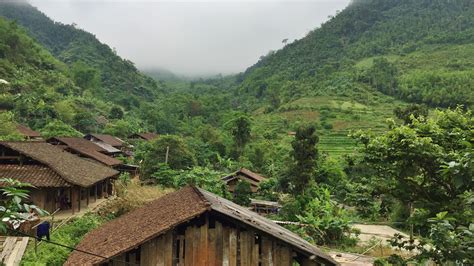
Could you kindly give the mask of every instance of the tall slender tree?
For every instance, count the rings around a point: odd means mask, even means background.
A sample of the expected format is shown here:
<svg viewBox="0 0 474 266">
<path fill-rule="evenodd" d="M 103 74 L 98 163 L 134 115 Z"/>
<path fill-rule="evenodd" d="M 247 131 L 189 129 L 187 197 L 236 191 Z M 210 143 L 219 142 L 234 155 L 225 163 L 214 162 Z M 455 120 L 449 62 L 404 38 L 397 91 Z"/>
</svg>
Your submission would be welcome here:
<svg viewBox="0 0 474 266">
<path fill-rule="evenodd" d="M 314 126 L 303 126 L 297 129 L 295 138 L 291 143 L 293 150 L 291 155 L 293 162 L 286 177 L 284 179 L 282 185 L 285 187 L 291 192 L 296 195 L 303 193 L 306 187 L 309 187 L 314 181 L 314 177 L 316 169 L 316 162 L 318 158 L 318 152 L 316 146 L 319 141 L 319 138 L 316 134 L 316 130 Z"/>
</svg>

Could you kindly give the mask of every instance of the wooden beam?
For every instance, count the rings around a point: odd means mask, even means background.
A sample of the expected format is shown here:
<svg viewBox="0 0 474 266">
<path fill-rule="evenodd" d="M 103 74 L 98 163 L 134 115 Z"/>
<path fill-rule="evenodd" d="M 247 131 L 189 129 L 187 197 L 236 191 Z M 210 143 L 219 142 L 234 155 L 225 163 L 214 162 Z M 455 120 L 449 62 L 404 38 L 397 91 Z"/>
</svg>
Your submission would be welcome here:
<svg viewBox="0 0 474 266">
<path fill-rule="evenodd" d="M 199 265 L 208 265 L 208 254 L 209 250 L 208 245 L 208 228 L 209 224 L 208 217 L 205 217 L 206 223 L 200 227 L 200 238 L 199 251 L 200 249 L 199 256 Z"/>
<path fill-rule="evenodd" d="M 233 228 L 230 228 L 229 233 L 229 266 L 237 266 L 237 254 L 238 244 L 237 233 L 237 229 Z"/>
<path fill-rule="evenodd" d="M 86 197 L 87 195 L 86 200 L 86 207 L 90 206 L 89 205 L 89 203 L 90 193 L 89 188 L 86 188 Z"/>
<path fill-rule="evenodd" d="M 109 196 L 108 193 L 108 187 L 109 183 L 108 185 L 108 179 L 106 179 L 105 182 L 105 197 L 107 198 Z"/>
<path fill-rule="evenodd" d="M 194 247 L 194 226 L 191 225 L 186 228 L 185 233 L 185 239 L 184 264 L 186 266 L 190 266 L 194 265 L 193 249 Z"/>
<path fill-rule="evenodd" d="M 78 194 L 78 212 L 82 211 L 81 210 L 81 200 L 82 188 L 80 187 L 77 188 Z"/>
</svg>

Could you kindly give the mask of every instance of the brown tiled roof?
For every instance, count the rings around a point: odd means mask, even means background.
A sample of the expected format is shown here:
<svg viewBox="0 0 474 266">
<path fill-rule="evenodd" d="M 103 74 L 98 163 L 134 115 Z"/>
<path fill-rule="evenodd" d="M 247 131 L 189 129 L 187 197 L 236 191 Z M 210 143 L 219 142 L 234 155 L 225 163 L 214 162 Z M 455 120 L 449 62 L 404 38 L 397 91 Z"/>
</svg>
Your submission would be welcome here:
<svg viewBox="0 0 474 266">
<path fill-rule="evenodd" d="M 41 137 L 41 134 L 38 132 L 33 130 L 26 126 L 19 124 L 17 124 L 16 128 L 19 133 L 24 136 L 32 138 L 39 137 Z"/>
<path fill-rule="evenodd" d="M 71 185 L 68 183 L 49 167 L 42 165 L 28 165 L 6 164 L 0 164 L 0 178 L 9 178 L 17 180 L 21 182 L 28 183 L 36 187 L 67 187 Z M 0 186 L 2 185 L 0 182 Z"/>
<path fill-rule="evenodd" d="M 0 146 L 7 147 L 35 160 L 47 166 L 53 170 L 67 182 L 84 187 L 88 187 L 104 179 L 118 175 L 118 172 L 110 168 L 97 163 L 86 160 L 45 142 L 0 142 Z"/>
<path fill-rule="evenodd" d="M 193 187 L 188 187 L 166 195 L 117 219 L 113 220 L 90 232 L 85 236 L 76 248 L 110 258 L 134 248 L 195 217 L 212 210 L 220 213 L 274 237 L 288 244 L 309 256 L 315 255 L 333 264 L 337 264 L 332 258 L 322 252 L 317 248 L 288 230 L 261 216 L 243 207 L 203 190 Z M 73 251 L 65 265 L 89 265 L 101 263 L 108 259 Z"/>
<path fill-rule="evenodd" d="M 102 134 L 89 134 L 85 137 L 91 136 L 112 146 L 116 147 L 120 147 L 124 146 L 124 141 L 116 137 L 110 135 Z"/>
<path fill-rule="evenodd" d="M 243 175 L 254 181 L 255 184 L 257 184 L 262 181 L 266 180 L 266 178 L 245 168 L 241 168 L 240 170 L 230 175 L 226 176 L 222 178 L 225 182 L 227 182 L 236 178 L 240 175 Z"/>
<path fill-rule="evenodd" d="M 88 157 L 108 166 L 115 166 L 123 164 L 122 161 L 121 161 L 117 159 L 101 153 L 96 151 L 91 151 L 86 149 L 80 148 L 75 148 L 74 151 L 75 151 L 86 157 Z"/>
<path fill-rule="evenodd" d="M 54 137 L 56 138 L 51 138 L 46 141 L 52 143 L 58 141 L 65 144 L 73 151 L 77 152 L 83 156 L 91 158 L 99 162 L 108 166 L 114 166 L 122 164 L 120 160 L 114 158 L 106 155 L 100 152 L 106 152 L 106 150 L 92 142 L 83 138 L 73 137 Z"/>
<path fill-rule="evenodd" d="M 194 193 L 194 188 L 188 187 L 177 192 L 168 194 L 156 200 L 149 203 L 144 206 L 107 223 L 97 229 L 92 231 L 87 234 L 76 248 L 87 251 L 107 257 L 112 257 L 127 250 L 129 250 L 155 237 L 187 220 L 191 219 L 203 213 L 209 209 L 207 204 L 198 193 Z M 69 258 L 65 265 L 88 265 L 100 263 L 105 259 L 78 252 L 73 252 Z"/>
<path fill-rule="evenodd" d="M 82 148 L 88 150 L 101 152 L 105 152 L 106 150 L 95 144 L 95 143 L 80 137 L 54 137 L 47 140 L 48 143 L 55 142 L 53 141 L 58 141 L 70 147 L 71 148 Z"/>
<path fill-rule="evenodd" d="M 141 138 L 145 140 L 152 140 L 158 137 L 159 137 L 159 135 L 155 133 L 137 133 L 132 135 L 128 138 Z"/>
</svg>

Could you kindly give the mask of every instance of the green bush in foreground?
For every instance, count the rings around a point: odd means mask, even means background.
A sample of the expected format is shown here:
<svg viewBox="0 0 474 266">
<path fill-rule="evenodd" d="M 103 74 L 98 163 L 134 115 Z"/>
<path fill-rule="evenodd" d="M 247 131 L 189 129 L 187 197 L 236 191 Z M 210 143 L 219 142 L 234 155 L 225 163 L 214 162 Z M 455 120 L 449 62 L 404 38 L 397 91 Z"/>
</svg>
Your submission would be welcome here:
<svg viewBox="0 0 474 266">
<path fill-rule="evenodd" d="M 75 247 L 80 241 L 86 233 L 98 227 L 107 221 L 106 219 L 94 214 L 86 214 L 84 217 L 78 218 L 56 230 L 51 235 L 51 241 L 57 243 L 72 247 Z M 63 265 L 67 259 L 71 251 L 72 250 L 53 244 L 45 242 L 38 246 L 36 255 L 34 249 L 34 245 L 30 244 L 21 262 L 21 265 Z"/>
</svg>

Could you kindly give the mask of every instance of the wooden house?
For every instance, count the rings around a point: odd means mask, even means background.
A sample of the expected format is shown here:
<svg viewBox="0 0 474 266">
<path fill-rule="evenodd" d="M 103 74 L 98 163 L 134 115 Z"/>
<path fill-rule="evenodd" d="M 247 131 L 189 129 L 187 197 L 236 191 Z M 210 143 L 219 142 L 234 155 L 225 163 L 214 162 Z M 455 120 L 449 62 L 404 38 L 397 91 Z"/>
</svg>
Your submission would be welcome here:
<svg viewBox="0 0 474 266">
<path fill-rule="evenodd" d="M 251 199 L 250 208 L 253 211 L 261 215 L 265 216 L 269 214 L 277 214 L 280 210 L 283 207 L 277 202 L 263 200 Z"/>
<path fill-rule="evenodd" d="M 119 138 L 116 137 L 111 135 L 103 134 L 87 134 L 84 138 L 90 141 L 97 143 L 104 143 L 109 145 L 117 149 L 121 149 L 127 146 L 125 142 Z"/>
<path fill-rule="evenodd" d="M 141 140 L 150 141 L 154 139 L 159 137 L 159 135 L 155 133 L 147 132 L 149 133 L 136 133 L 132 135 L 129 136 L 129 139 L 134 140 Z"/>
<path fill-rule="evenodd" d="M 133 153 L 131 149 L 132 147 L 126 143 L 126 142 L 119 138 L 111 135 L 103 134 L 87 134 L 84 138 L 97 144 L 105 149 L 110 150 L 110 148 L 121 151 L 119 153 L 115 153 L 114 156 L 117 155 L 133 156 Z"/>
<path fill-rule="evenodd" d="M 337 262 L 317 248 L 290 231 L 247 209 L 204 190 L 194 187 L 188 187 L 166 195 L 103 225 L 87 234 L 76 248 L 86 252 L 73 251 L 64 265 L 161 265 L 165 266 L 178 265 L 227 265 L 231 266 L 244 265 L 260 265 L 291 266 L 295 261 L 302 265 L 337 265 Z"/>
<path fill-rule="evenodd" d="M 35 131 L 28 127 L 17 123 L 16 128 L 20 135 L 22 135 L 25 139 L 26 140 L 42 140 L 41 134 L 39 132 Z"/>
<path fill-rule="evenodd" d="M 81 157 L 92 159 L 105 165 L 110 167 L 119 168 L 123 163 L 119 160 L 108 155 L 109 151 L 101 146 L 100 146 L 95 143 L 90 141 L 83 138 L 75 137 L 55 137 L 47 140 L 48 143 L 55 145 L 67 151 L 80 156 Z"/>
<path fill-rule="evenodd" d="M 81 207 L 87 207 L 90 201 L 95 201 L 113 194 L 113 180 L 118 176 L 119 172 L 103 165 L 80 157 L 70 153 L 56 146 L 43 142 L 0 142 L 0 176 L 3 178 L 9 178 L 34 185 L 30 192 L 30 198 L 31 202 L 41 208 L 51 212 L 58 210 L 71 210 L 73 213 L 81 210 Z"/>
<path fill-rule="evenodd" d="M 229 192 L 234 192 L 236 186 L 239 180 L 243 180 L 248 182 L 250 183 L 252 192 L 257 192 L 260 181 L 261 182 L 267 179 L 266 178 L 245 168 L 242 168 L 236 172 L 222 178 L 222 180 L 227 184 Z"/>
</svg>

